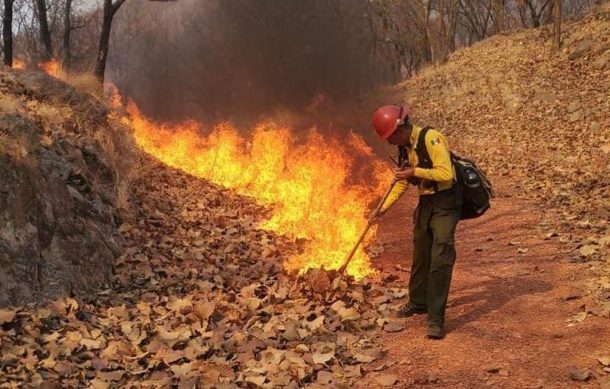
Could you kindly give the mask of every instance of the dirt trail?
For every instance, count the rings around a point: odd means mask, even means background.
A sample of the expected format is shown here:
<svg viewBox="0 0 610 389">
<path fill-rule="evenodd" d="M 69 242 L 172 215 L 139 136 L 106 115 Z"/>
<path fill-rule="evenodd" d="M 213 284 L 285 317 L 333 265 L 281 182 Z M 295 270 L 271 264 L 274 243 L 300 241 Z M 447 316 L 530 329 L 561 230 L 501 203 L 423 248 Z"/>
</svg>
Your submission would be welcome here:
<svg viewBox="0 0 610 389">
<path fill-rule="evenodd" d="M 610 354 L 610 324 L 607 319 L 589 316 L 583 322 L 570 326 L 568 320 L 582 310 L 586 298 L 581 291 L 587 273 L 586 266 L 569 262 L 569 257 L 561 252 L 557 238 L 545 240 L 538 227 L 542 215 L 534 206 L 509 197 L 501 197 L 495 200 L 493 209 L 483 219 L 460 223 L 457 236 L 458 258 L 455 268 L 446 321 L 447 336 L 444 341 L 431 341 L 424 338 L 426 326 L 425 316 L 406 319 L 406 329 L 400 333 L 384 335 L 383 343 L 388 352 L 387 361 L 397 363 L 382 373 L 373 373 L 357 384 L 358 388 L 376 387 L 375 378 L 377 374 L 393 374 L 400 377 L 396 387 L 412 388 L 423 387 L 476 388 L 482 387 L 519 388 L 609 387 L 610 377 L 604 374 L 595 358 Z M 412 191 L 403 198 L 381 223 L 378 239 L 386 244 L 386 250 L 377 263 L 386 272 L 399 275 L 398 283 L 406 283 L 409 272 L 397 270 L 396 265 L 410 268 L 412 213 L 416 198 Z M 569 371 L 572 366 L 591 370 L 594 376 L 585 384 L 571 380 Z"/>
</svg>

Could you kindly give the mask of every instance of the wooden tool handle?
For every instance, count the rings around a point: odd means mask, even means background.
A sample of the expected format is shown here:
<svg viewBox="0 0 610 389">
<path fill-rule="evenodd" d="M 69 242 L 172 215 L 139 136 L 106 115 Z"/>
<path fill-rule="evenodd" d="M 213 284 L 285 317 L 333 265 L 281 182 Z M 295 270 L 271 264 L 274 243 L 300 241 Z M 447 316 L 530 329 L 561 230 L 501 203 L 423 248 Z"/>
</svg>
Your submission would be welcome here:
<svg viewBox="0 0 610 389">
<path fill-rule="evenodd" d="M 354 256 L 358 248 L 364 239 L 366 235 L 370 229 L 373 223 L 370 220 L 353 248 L 346 258 L 344 263 L 339 270 L 339 274 L 343 274 Z M 397 182 L 394 180 L 391 185 L 387 190 L 375 210 L 373 214 L 377 214 L 381 209 L 394 188 Z"/>
</svg>

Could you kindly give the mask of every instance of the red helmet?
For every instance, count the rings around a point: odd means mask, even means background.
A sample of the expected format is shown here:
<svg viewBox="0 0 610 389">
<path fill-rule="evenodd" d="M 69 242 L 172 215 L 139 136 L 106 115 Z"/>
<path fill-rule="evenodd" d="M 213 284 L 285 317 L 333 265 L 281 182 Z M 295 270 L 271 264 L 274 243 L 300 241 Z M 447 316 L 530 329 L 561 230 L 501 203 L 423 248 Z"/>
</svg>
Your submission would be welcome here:
<svg viewBox="0 0 610 389">
<path fill-rule="evenodd" d="M 398 126 L 404 123 L 406 118 L 410 115 L 411 111 L 410 107 L 407 105 L 402 106 L 396 105 L 387 105 L 379 108 L 373 115 L 373 126 L 378 135 L 384 140 L 394 133 Z"/>
</svg>

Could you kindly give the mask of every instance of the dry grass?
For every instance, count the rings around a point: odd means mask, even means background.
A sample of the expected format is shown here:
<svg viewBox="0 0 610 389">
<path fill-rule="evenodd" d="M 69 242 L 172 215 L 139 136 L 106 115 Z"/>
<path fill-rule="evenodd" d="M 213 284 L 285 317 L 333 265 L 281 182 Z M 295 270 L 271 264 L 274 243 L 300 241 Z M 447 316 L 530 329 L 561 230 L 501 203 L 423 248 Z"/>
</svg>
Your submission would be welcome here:
<svg viewBox="0 0 610 389">
<path fill-rule="evenodd" d="M 0 153 L 1 155 L 4 151 L 5 153 L 5 145 L 7 145 L 9 141 L 9 134 L 7 130 L 0 128 Z"/>
<path fill-rule="evenodd" d="M 133 137 L 131 129 L 120 121 L 120 114 L 112 110 L 115 108 L 111 97 L 106 96 L 103 88 L 96 77 L 91 73 L 66 73 L 60 67 L 52 76 L 72 86 L 79 94 L 75 95 L 69 88 L 62 87 L 60 83 L 50 94 L 54 98 L 40 99 L 29 103 L 28 109 L 33 111 L 46 129 L 60 128 L 72 123 L 71 130 L 92 136 L 99 144 L 104 156 L 105 162 L 111 170 L 114 180 L 113 192 L 117 210 L 120 215 L 131 215 L 130 196 L 134 184 L 140 177 L 144 168 L 144 161 L 147 160 L 137 146 Z M 13 96 L 3 94 L 0 98 L 0 112 L 15 113 L 24 109 L 22 101 Z M 100 176 L 96 178 L 92 184 L 94 188 L 109 182 Z M 0 132 L 0 148 L 6 149 L 6 134 Z M 27 155 L 27 150 L 22 147 L 13 147 L 11 150 L 19 154 Z M 110 114 L 106 116 L 107 111 L 103 108 L 104 104 L 110 110 Z M 88 98 L 80 94 L 92 97 Z"/>
<path fill-rule="evenodd" d="M 93 136 L 98 142 L 102 148 L 115 177 L 114 194 L 117 208 L 122 215 L 131 214 L 130 197 L 134 184 L 141 175 L 147 160 L 137 146 L 132 135 L 131 129 L 114 119 L 115 115 L 111 114 L 107 123 L 98 127 Z M 103 89 L 98 80 L 92 73 L 86 73 L 76 74 L 72 73 L 63 80 L 79 91 L 91 95 L 99 102 L 112 107 L 112 102 L 108 101 Z M 74 119 L 79 127 L 87 121 L 89 110 L 85 109 Z"/>
<path fill-rule="evenodd" d="M 14 114 L 18 113 L 23 108 L 23 103 L 19 100 L 17 96 L 9 94 L 2 94 L 0 97 L 0 113 L 9 114 Z"/>
<path fill-rule="evenodd" d="M 0 128 L 0 143 L 2 143 L 8 141 L 9 134 L 7 130 Z"/>
<path fill-rule="evenodd" d="M 80 74 L 71 74 L 65 78 L 65 82 L 69 84 L 76 89 L 82 92 L 89 94 L 93 96 L 98 100 L 102 100 L 104 96 L 103 89 L 100 84 L 98 80 L 93 74 L 89 73 L 82 73 Z"/>
<path fill-rule="evenodd" d="M 116 124 L 112 124 L 107 127 L 100 128 L 95 134 L 94 137 L 99 143 L 102 148 L 113 171 L 115 176 L 114 192 L 116 203 L 116 207 L 120 210 L 130 212 L 130 195 L 134 184 L 141 175 L 145 167 L 146 158 L 138 148 L 128 128 Z"/>
</svg>

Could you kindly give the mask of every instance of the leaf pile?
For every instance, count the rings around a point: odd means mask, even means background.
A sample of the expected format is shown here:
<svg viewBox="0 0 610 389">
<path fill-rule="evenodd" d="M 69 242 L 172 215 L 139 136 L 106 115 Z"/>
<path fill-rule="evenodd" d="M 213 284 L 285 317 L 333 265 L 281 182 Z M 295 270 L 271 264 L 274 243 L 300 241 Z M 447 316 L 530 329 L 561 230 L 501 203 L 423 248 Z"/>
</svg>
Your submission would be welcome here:
<svg viewBox="0 0 610 389">
<path fill-rule="evenodd" d="M 117 264 L 114 287 L 82 301 L 67 298 L 44 306 L 0 310 L 0 385 L 8 386 L 89 387 L 93 388 L 130 387 L 230 388 L 235 387 L 345 387 L 372 368 L 369 364 L 383 357 L 383 352 L 375 342 L 379 330 L 395 331 L 402 329 L 388 319 L 406 294 L 404 289 L 381 288 L 370 283 L 352 284 L 350 280 L 317 269 L 298 279 L 284 273 L 282 266 L 284 256 L 300 248 L 297 243 L 256 228 L 257 218 L 263 211 L 252 200 L 237 196 L 228 191 L 151 162 L 151 166 L 136 190 L 138 216 L 120 226 L 129 246 Z"/>
<path fill-rule="evenodd" d="M 447 64 L 427 69 L 400 87 L 405 90 L 406 98 L 415 108 L 415 121 L 446 128 L 452 144 L 459 152 L 476 160 L 488 173 L 493 182 L 500 185 L 500 194 L 533 200 L 545 207 L 546 217 L 542 224 L 546 238 L 560 240 L 575 261 L 598 261 L 598 270 L 607 269 L 597 286 L 598 292 L 607 293 L 610 268 L 610 123 L 610 5 L 606 4 L 580 22 L 566 22 L 563 51 L 553 52 L 550 27 L 504 35 L 499 35 L 453 54 Z"/>
</svg>

